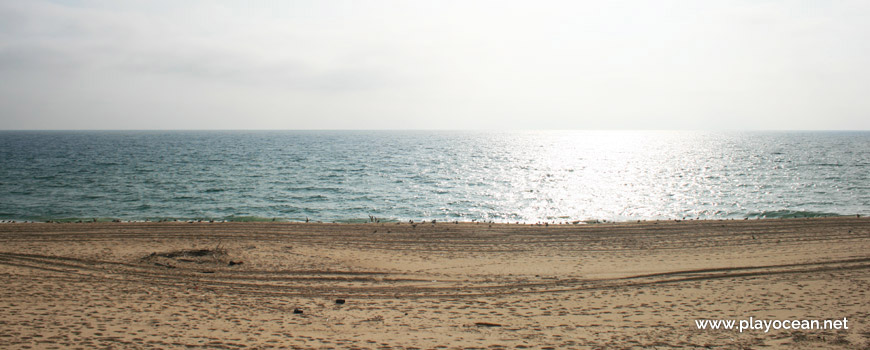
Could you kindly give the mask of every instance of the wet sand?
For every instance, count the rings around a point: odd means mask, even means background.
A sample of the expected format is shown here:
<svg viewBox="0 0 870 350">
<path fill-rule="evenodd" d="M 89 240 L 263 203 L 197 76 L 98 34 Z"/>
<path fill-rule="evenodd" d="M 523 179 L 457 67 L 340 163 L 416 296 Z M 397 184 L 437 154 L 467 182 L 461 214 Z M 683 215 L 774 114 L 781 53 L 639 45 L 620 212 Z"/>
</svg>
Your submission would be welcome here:
<svg viewBox="0 0 870 350">
<path fill-rule="evenodd" d="M 260 223 L 122 223 L 0 224 L 0 348 L 194 348 L 217 349 L 260 348 L 710 348 L 867 348 L 870 344 L 870 220 L 862 217 L 767 220 L 654 222 L 540 226 L 473 223 L 385 223 L 353 224 Z M 696 319 L 748 319 L 848 319 L 849 330 L 747 330 L 697 330 Z"/>
</svg>

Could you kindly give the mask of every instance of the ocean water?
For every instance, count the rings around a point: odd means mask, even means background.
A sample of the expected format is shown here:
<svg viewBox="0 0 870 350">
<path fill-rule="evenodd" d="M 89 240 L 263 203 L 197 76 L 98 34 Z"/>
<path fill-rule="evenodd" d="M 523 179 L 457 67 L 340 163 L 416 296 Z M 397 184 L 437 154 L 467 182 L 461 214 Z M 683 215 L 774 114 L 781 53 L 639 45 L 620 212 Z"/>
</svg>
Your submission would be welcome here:
<svg viewBox="0 0 870 350">
<path fill-rule="evenodd" d="M 368 220 L 370 214 L 383 220 L 480 220 L 500 222 L 576 221 L 622 221 L 648 219 L 790 217 L 870 214 L 870 132 L 688 132 L 628 131 L 509 131 L 501 132 L 439 131 L 1 131 L 0 140 L 0 220 L 146 220 L 166 219 L 269 220 L 349 222 Z"/>
</svg>

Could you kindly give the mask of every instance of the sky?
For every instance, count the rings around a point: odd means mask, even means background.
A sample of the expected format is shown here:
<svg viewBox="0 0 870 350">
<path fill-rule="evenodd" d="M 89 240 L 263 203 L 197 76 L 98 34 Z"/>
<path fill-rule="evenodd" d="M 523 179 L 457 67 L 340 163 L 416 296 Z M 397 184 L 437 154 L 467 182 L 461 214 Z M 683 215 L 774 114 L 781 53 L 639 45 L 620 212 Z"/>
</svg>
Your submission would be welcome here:
<svg viewBox="0 0 870 350">
<path fill-rule="evenodd" d="M 755 130 L 870 130 L 870 2 L 866 1 L 489 1 L 412 1 L 314 0 L 232 1 L 0 0 L 0 129 L 650 129 Z"/>
</svg>

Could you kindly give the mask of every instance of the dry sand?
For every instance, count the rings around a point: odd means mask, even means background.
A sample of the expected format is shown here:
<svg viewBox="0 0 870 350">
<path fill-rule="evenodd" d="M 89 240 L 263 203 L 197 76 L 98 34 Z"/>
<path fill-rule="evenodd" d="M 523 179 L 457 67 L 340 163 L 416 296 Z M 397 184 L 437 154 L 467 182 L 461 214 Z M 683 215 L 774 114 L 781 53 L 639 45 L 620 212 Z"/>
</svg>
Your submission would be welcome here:
<svg viewBox="0 0 870 350">
<path fill-rule="evenodd" d="M 220 349 L 255 348 L 702 348 L 867 348 L 870 343 L 870 220 L 855 217 L 775 220 L 655 222 L 541 226 L 469 223 L 407 224 L 191 223 L 1 224 L 0 236 L 0 348 L 197 348 Z M 747 331 L 695 329 L 695 319 L 746 319 L 751 316 L 757 319 L 848 319 L 849 330 L 795 330 Z"/>
</svg>

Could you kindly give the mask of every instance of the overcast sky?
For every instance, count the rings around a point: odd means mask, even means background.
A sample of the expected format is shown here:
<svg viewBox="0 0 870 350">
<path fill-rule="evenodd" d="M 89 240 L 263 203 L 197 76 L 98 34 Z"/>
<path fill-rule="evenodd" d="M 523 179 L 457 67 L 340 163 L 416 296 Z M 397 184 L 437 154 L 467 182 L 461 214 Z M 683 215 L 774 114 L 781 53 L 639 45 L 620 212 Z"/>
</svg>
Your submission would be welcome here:
<svg viewBox="0 0 870 350">
<path fill-rule="evenodd" d="M 361 1 L 180 1 L 0 0 L 0 129 L 859 129 L 870 130 L 870 1 Z"/>
</svg>

